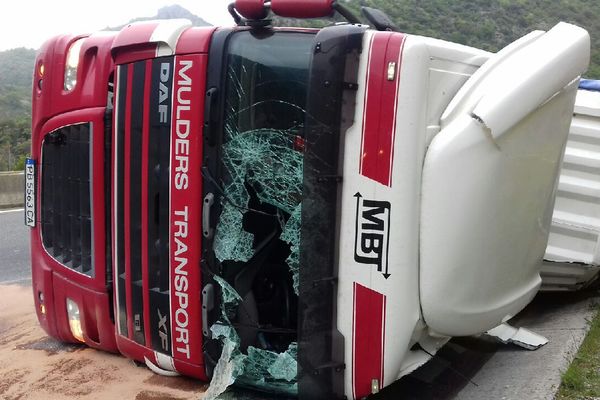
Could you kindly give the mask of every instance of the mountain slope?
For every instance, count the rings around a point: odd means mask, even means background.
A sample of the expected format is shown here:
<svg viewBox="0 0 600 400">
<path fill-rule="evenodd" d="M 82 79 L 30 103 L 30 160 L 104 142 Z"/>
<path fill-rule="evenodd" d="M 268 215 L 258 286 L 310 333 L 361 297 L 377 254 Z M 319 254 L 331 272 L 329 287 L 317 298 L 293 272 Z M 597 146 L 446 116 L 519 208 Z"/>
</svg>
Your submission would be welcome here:
<svg viewBox="0 0 600 400">
<path fill-rule="evenodd" d="M 187 19 L 191 21 L 194 26 L 210 26 L 210 24 L 201 18 L 192 13 L 188 10 L 179 5 L 171 5 L 160 8 L 155 16 L 149 17 L 144 17 L 136 18 L 128 22 L 129 23 L 141 21 L 155 20 L 172 19 Z M 127 24 L 120 26 L 116 27 L 108 28 L 108 30 L 118 30 Z"/>
<path fill-rule="evenodd" d="M 588 30 L 592 39 L 592 60 L 586 76 L 595 79 L 600 79 L 600 8 L 597 0 L 430 0 L 426 1 L 414 0 L 351 0 L 346 3 L 358 16 L 360 6 L 368 6 L 380 9 L 387 13 L 403 32 L 433 37 L 468 45 L 495 52 L 520 37 L 536 29 L 547 30 L 560 21 L 572 23 Z"/>
<path fill-rule="evenodd" d="M 32 49 L 19 48 L 0 52 L 0 170 L 22 169 L 25 156 L 29 153 L 30 143 L 31 93 L 31 84 L 36 52 Z M 185 18 L 190 20 L 196 26 L 209 26 L 207 22 L 180 6 L 175 5 L 160 8 L 154 17 L 140 18 L 130 21 L 131 22 L 155 19 L 164 19 Z"/>
<path fill-rule="evenodd" d="M 36 51 L 32 49 L 18 48 L 0 52 L 0 120 L 12 119 L 21 117 L 28 116 L 31 108 L 31 88 L 32 74 Z"/>
<path fill-rule="evenodd" d="M 592 40 L 592 57 L 589 70 L 584 76 L 594 79 L 600 79 L 600 8 L 596 0 L 411 0 L 348 0 L 343 3 L 358 16 L 361 16 L 360 7 L 366 6 L 380 9 L 389 15 L 402 32 L 432 37 L 455 42 L 495 52 L 522 36 L 534 30 L 547 30 L 560 21 L 572 23 L 588 30 Z M 309 27 L 322 27 L 332 22 L 328 20 L 293 20 L 285 18 L 275 18 L 275 24 L 281 26 L 294 24 Z M 336 22 L 343 19 L 336 17 Z"/>
<path fill-rule="evenodd" d="M 440 38 L 496 52 L 507 44 L 532 30 L 539 29 L 547 30 L 560 21 L 570 22 L 583 27 L 589 31 L 592 39 L 592 61 L 586 77 L 600 79 L 600 8 L 594 0 L 397 0 L 349 0 L 344 3 L 360 16 L 360 6 L 369 6 L 382 9 L 389 15 L 403 32 Z M 6 169 L 10 165 L 14 167 L 14 161 L 28 152 L 28 144 L 30 111 L 31 79 L 35 56 L 35 50 L 21 48 L 0 52 L 0 170 Z M 174 5 L 161 8 L 155 16 L 135 19 L 129 22 L 157 19 L 188 18 L 197 26 L 210 25 L 181 6 Z M 277 24 L 314 25 L 323 26 L 331 21 L 296 21 L 276 19 Z"/>
</svg>

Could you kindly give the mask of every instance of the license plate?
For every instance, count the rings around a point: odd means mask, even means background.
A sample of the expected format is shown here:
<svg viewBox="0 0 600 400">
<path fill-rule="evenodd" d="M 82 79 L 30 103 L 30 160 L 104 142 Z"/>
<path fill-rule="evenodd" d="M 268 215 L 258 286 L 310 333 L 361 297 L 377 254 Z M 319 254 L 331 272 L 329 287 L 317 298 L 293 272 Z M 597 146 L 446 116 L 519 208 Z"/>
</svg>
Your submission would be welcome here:
<svg viewBox="0 0 600 400">
<path fill-rule="evenodd" d="M 25 165 L 25 182 L 24 205 L 24 211 L 25 225 L 32 227 L 34 227 L 36 223 L 36 206 L 35 208 L 36 201 L 35 190 L 36 192 L 35 180 L 36 164 L 34 159 L 27 158 Z"/>
</svg>

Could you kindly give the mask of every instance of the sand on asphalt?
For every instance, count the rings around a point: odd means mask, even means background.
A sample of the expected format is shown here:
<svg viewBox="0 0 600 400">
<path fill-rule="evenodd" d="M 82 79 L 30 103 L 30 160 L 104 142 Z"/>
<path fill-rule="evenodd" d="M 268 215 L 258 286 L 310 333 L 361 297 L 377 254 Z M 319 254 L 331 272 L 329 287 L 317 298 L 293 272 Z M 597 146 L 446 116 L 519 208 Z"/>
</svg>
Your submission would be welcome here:
<svg viewBox="0 0 600 400">
<path fill-rule="evenodd" d="M 167 400 L 200 399 L 208 385 L 199 381 L 183 377 L 165 377 L 154 374 L 144 366 L 140 367 L 124 357 L 77 345 L 65 345 L 49 337 L 39 325 L 34 310 L 33 297 L 30 286 L 8 285 L 0 285 L 0 398 L 5 400 L 64 399 L 104 399 Z"/>
</svg>

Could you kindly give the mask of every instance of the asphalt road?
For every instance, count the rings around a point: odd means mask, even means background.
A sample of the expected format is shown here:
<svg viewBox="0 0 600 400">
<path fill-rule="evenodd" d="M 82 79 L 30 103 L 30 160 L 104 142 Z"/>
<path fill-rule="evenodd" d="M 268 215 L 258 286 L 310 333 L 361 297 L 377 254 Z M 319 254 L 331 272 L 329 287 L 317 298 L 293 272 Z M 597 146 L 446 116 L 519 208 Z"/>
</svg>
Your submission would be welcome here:
<svg viewBox="0 0 600 400">
<path fill-rule="evenodd" d="M 29 234 L 29 228 L 24 225 L 23 218 L 23 209 L 17 210 L 4 210 L 0 211 L 0 284 L 8 284 L 12 283 L 27 284 L 31 282 Z"/>
<path fill-rule="evenodd" d="M 591 289 L 574 293 L 541 293 L 518 315 L 509 322 L 514 326 L 527 328 L 549 339 L 549 343 L 533 352 L 511 344 L 502 344 L 488 337 L 475 337 L 455 338 L 439 351 L 433 359 L 414 373 L 401 379 L 384 390 L 377 396 L 373 396 L 373 400 L 526 400 L 552 400 L 560 382 L 561 374 L 568 366 L 575 355 L 589 328 L 589 324 L 600 304 L 600 297 L 597 289 Z"/>
<path fill-rule="evenodd" d="M 503 345 L 481 338 L 463 338 L 455 339 L 438 353 L 435 358 L 415 374 L 403 378 L 377 395 L 369 397 L 375 400 L 399 399 L 420 400 L 436 399 L 445 400 L 494 400 L 551 399 L 560 381 L 560 373 L 569 363 L 587 331 L 587 321 L 592 316 L 600 298 L 597 290 L 573 294 L 542 294 L 516 318 L 515 325 L 527 327 L 550 338 L 549 344 L 534 352 L 525 351 L 512 345 Z M 27 285 L 31 283 L 30 268 L 29 228 L 23 225 L 23 210 L 0 211 L 0 284 L 12 284 Z M 247 395 L 241 396 L 236 399 L 248 399 Z M 252 399 L 265 399 L 261 396 Z"/>
</svg>

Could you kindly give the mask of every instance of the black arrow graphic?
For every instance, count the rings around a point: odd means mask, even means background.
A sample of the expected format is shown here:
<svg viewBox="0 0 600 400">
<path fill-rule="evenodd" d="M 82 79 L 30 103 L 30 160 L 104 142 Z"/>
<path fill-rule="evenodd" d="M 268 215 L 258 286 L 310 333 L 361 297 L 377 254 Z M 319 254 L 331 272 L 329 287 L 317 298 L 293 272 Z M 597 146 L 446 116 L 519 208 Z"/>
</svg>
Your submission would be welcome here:
<svg viewBox="0 0 600 400">
<path fill-rule="evenodd" d="M 357 262 L 368 264 L 375 264 L 368 257 L 359 256 L 358 251 L 359 223 L 360 211 L 360 204 L 362 196 L 360 192 L 358 192 L 352 197 L 356 197 L 355 233 L 354 258 Z M 386 280 L 392 275 L 389 272 L 389 233 L 391 209 L 389 202 L 376 202 L 379 203 L 385 203 L 385 207 L 388 211 L 387 229 L 386 240 L 386 248 L 385 271 L 383 271 L 383 267 L 381 263 L 377 263 L 377 271 L 381 273 Z"/>
<path fill-rule="evenodd" d="M 389 272 L 389 246 L 390 238 L 389 238 L 391 227 L 390 222 L 391 224 L 391 204 L 388 209 L 388 217 L 386 241 L 386 258 L 385 263 L 386 267 L 384 273 L 382 273 L 383 277 L 387 280 L 391 275 Z"/>
<path fill-rule="evenodd" d="M 357 260 L 358 252 L 357 253 L 358 243 L 358 238 L 359 210 L 360 200 L 362 196 L 359 191 L 353 196 L 356 197 L 356 207 L 355 228 L 355 241 L 354 252 L 355 260 Z"/>
</svg>

